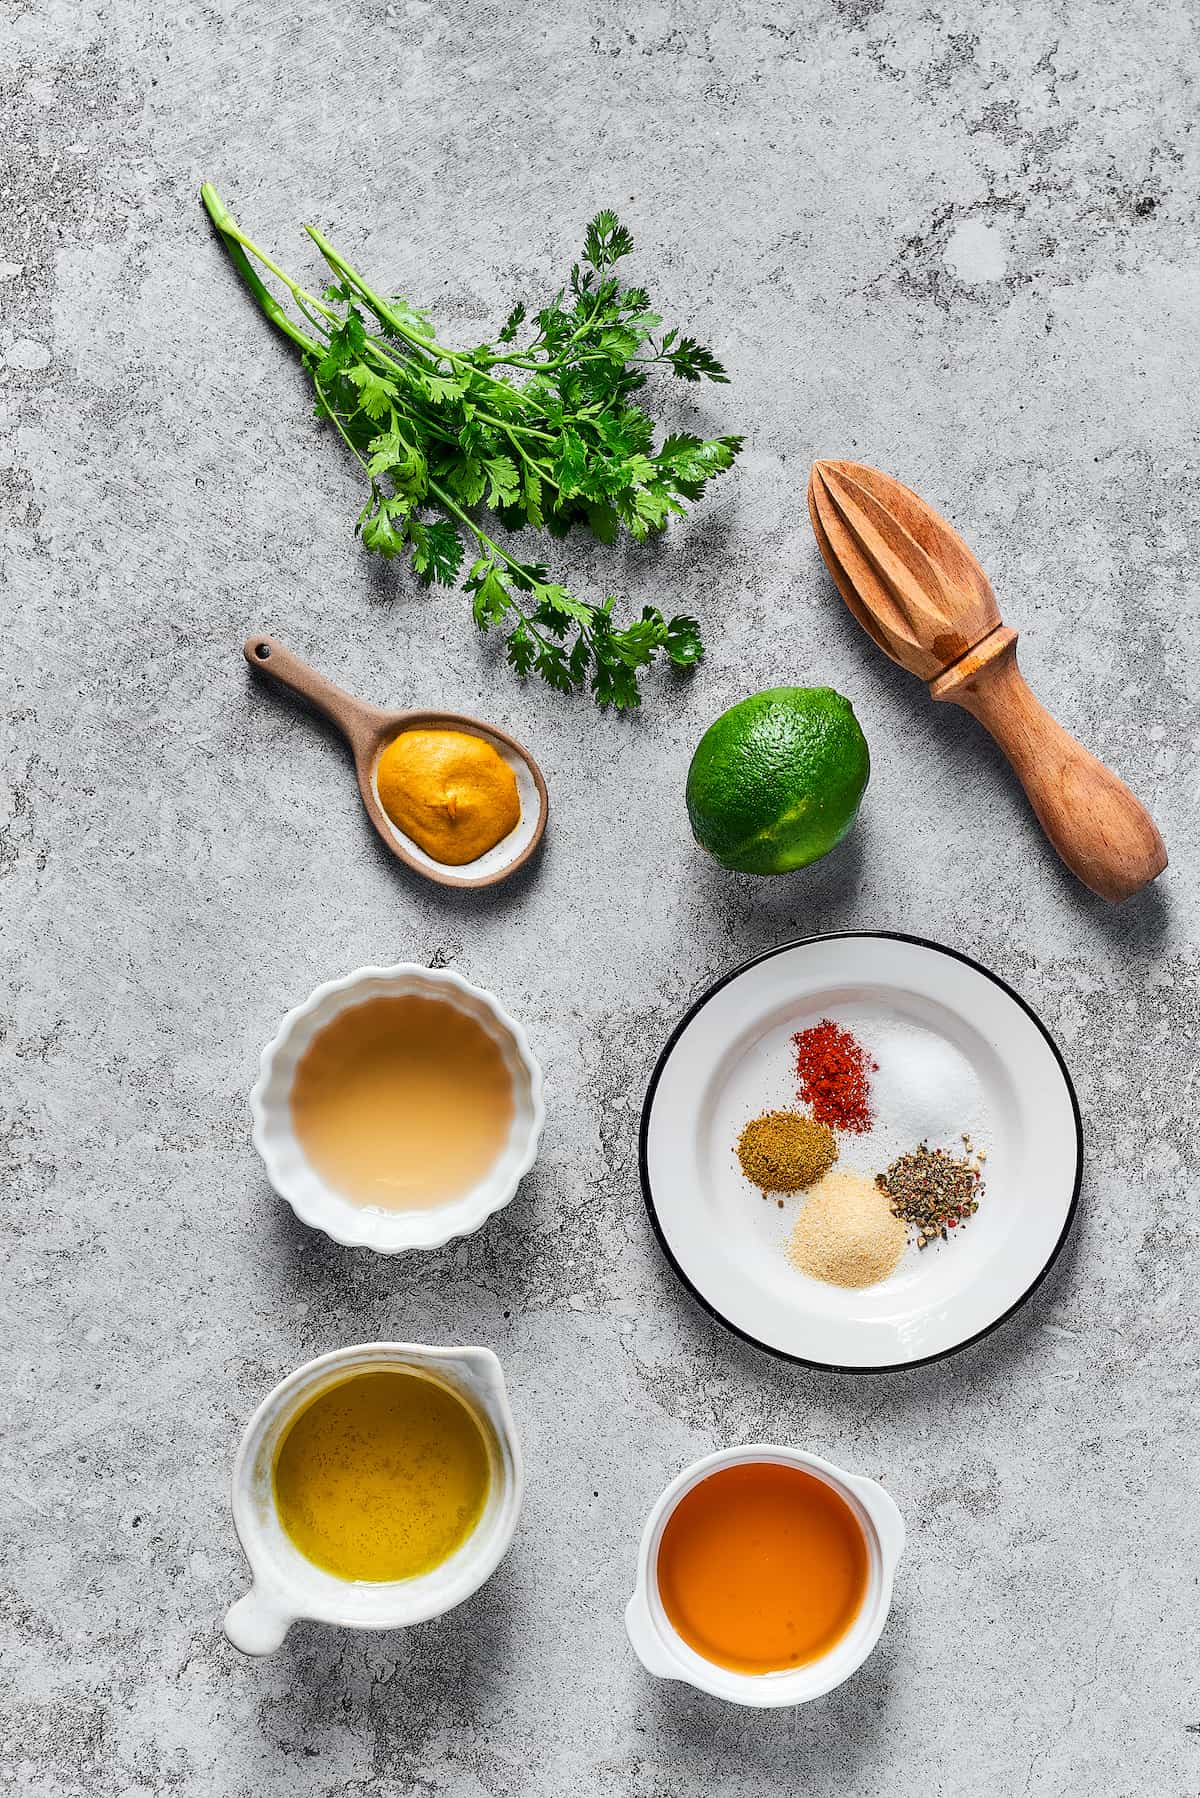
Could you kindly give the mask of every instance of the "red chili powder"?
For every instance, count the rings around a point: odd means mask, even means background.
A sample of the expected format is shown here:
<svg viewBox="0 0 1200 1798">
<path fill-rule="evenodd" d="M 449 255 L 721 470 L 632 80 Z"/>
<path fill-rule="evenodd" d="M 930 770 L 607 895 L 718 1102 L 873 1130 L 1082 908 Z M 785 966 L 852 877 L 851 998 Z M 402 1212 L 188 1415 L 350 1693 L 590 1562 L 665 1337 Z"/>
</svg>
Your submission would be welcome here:
<svg viewBox="0 0 1200 1798">
<path fill-rule="evenodd" d="M 836 1129 L 859 1133 L 869 1130 L 871 1123 L 869 1073 L 878 1069 L 854 1036 L 828 1018 L 793 1036 L 800 1098 L 811 1107 L 815 1120 Z"/>
</svg>

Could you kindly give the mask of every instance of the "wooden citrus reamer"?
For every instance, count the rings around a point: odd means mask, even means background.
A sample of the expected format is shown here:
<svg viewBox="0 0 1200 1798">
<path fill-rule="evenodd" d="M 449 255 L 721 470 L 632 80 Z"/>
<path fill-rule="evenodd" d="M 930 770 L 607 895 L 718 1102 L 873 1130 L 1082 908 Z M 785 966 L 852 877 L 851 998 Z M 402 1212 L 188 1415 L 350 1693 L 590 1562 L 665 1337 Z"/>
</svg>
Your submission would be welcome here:
<svg viewBox="0 0 1200 1798">
<path fill-rule="evenodd" d="M 926 681 L 933 700 L 957 703 L 982 722 L 1011 763 L 1048 838 L 1071 871 L 1093 891 L 1114 903 L 1128 898 L 1154 879 L 1168 863 L 1164 843 L 1151 817 L 1123 782 L 1064 730 L 1030 691 L 1016 663 L 1017 632 L 1003 624 L 992 588 L 978 562 L 951 526 L 911 490 L 874 468 L 848 461 L 817 461 L 813 467 L 808 493 L 811 521 L 824 560 L 849 609 L 880 648 L 902 667 Z"/>
</svg>

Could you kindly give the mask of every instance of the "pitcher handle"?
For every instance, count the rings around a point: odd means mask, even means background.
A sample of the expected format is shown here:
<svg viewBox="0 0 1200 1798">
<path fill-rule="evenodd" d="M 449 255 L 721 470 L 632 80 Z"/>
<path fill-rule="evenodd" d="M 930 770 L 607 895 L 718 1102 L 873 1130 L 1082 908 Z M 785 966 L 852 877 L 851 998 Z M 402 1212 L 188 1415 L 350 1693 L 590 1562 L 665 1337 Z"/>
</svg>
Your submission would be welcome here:
<svg viewBox="0 0 1200 1798">
<path fill-rule="evenodd" d="M 224 1619 L 224 1631 L 230 1642 L 243 1653 L 254 1656 L 269 1654 L 280 1648 L 294 1617 L 255 1585 L 230 1607 Z"/>
</svg>

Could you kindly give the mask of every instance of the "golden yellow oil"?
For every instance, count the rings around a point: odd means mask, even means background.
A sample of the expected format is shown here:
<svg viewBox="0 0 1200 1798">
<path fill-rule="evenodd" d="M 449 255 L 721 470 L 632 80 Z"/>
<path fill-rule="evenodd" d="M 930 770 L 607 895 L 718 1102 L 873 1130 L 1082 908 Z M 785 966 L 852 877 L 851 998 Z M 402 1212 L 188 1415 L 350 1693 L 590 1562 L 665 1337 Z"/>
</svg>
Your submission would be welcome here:
<svg viewBox="0 0 1200 1798">
<path fill-rule="evenodd" d="M 391 1368 L 354 1374 L 315 1397 L 290 1425 L 277 1451 L 273 1475 L 276 1509 L 283 1528 L 300 1552 L 321 1568 L 344 1579 L 377 1582 L 403 1580 L 429 1571 L 445 1561 L 469 1536 L 483 1512 L 490 1486 L 489 1452 L 481 1424 L 464 1402 L 441 1384 L 405 1369 Z"/>
</svg>

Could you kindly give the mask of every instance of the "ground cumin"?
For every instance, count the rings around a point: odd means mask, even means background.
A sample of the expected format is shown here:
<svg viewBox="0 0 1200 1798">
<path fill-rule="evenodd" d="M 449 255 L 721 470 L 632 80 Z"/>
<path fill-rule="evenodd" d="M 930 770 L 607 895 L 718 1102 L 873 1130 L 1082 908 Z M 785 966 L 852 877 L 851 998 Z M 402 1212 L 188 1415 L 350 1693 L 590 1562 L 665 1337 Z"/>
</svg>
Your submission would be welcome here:
<svg viewBox="0 0 1200 1798">
<path fill-rule="evenodd" d="M 807 1189 L 825 1174 L 837 1158 L 837 1145 L 833 1133 L 827 1126 L 799 1113 L 786 1111 L 773 1111 L 754 1119 L 744 1127 L 737 1144 L 737 1155 L 746 1178 L 765 1192 L 786 1193 Z"/>
</svg>

